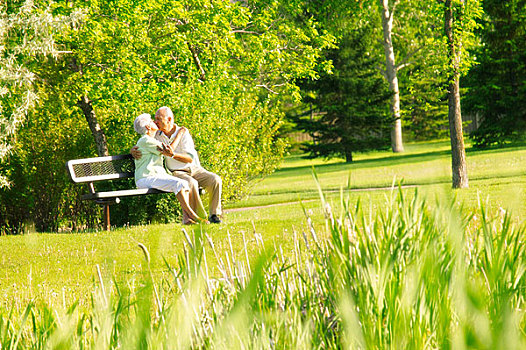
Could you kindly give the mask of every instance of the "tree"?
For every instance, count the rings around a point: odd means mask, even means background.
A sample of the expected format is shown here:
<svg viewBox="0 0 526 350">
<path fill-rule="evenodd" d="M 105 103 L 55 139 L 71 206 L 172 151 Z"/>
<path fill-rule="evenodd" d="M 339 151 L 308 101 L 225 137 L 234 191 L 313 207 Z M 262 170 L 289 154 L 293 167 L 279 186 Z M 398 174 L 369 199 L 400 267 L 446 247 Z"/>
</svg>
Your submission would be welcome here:
<svg viewBox="0 0 526 350">
<path fill-rule="evenodd" d="M 277 167 L 285 149 L 285 143 L 277 137 L 282 118 L 279 108 L 280 96 L 297 94 L 295 80 L 315 74 L 314 69 L 320 58 L 320 50 L 331 41 L 331 36 L 318 31 L 316 21 L 299 19 L 303 9 L 303 1 L 278 2 L 266 0 L 231 2 L 221 0 L 193 1 L 165 1 L 94 0 L 72 3 L 87 14 L 78 27 L 63 30 L 55 41 L 67 53 L 54 60 L 32 59 L 27 63 L 37 75 L 34 85 L 44 97 L 30 114 L 31 122 L 20 129 L 17 147 L 5 165 L 7 171 L 20 175 L 13 187 L 26 198 L 24 211 L 7 201 L 17 194 L 9 190 L 0 193 L 0 210 L 7 209 L 0 217 L 0 224 L 9 221 L 12 228 L 24 220 L 38 220 L 37 230 L 51 230 L 68 225 L 73 229 L 96 225 L 92 219 L 98 208 L 79 199 L 82 189 L 68 185 L 63 166 L 65 160 L 105 154 L 98 146 L 105 143 L 110 154 L 126 153 L 138 138 L 132 127 L 134 117 L 143 112 L 153 113 L 162 105 L 169 105 L 176 115 L 177 123 L 189 127 L 198 149 L 201 161 L 206 167 L 222 176 L 225 199 L 238 198 L 249 191 L 249 180 L 269 173 Z M 165 215 L 168 206 L 173 209 L 175 201 L 163 196 L 127 200 L 112 208 L 115 224 L 137 224 L 159 219 L 163 221 L 175 218 L 175 212 Z M 32 136 L 41 121 L 53 144 L 32 142 Z M 71 1 L 54 2 L 51 13 L 67 15 L 71 12 Z M 35 161 L 49 153 L 54 155 L 53 162 Z M 94 129 L 105 136 L 95 143 Z M 53 183 L 53 191 L 45 192 L 45 183 Z M 43 186 L 35 186 L 33 179 L 42 180 Z M 96 121 L 91 128 L 89 120 Z"/>
<path fill-rule="evenodd" d="M 476 19 L 481 17 L 481 8 L 478 0 L 445 0 L 444 5 L 444 29 L 446 37 L 449 66 L 447 71 L 448 75 L 448 113 L 452 158 L 452 180 L 453 188 L 463 188 L 468 187 L 468 176 L 462 125 L 460 98 L 460 78 L 461 74 L 466 72 L 472 62 L 464 52 L 467 52 L 473 44 L 473 32 L 476 26 Z"/>
<path fill-rule="evenodd" d="M 483 4 L 485 16 L 481 18 L 481 27 L 479 31 L 483 45 L 477 53 L 478 63 L 469 73 L 465 80 L 468 90 L 464 100 L 464 104 L 466 111 L 478 116 L 481 122 L 477 130 L 472 133 L 472 137 L 476 146 L 483 147 L 520 139 L 526 132 L 526 15 L 526 1 L 522 0 L 501 1 L 485 0 Z"/>
<path fill-rule="evenodd" d="M 459 86 L 460 74 L 459 67 L 461 51 L 461 45 L 456 41 L 453 27 L 454 21 L 452 0 L 445 0 L 445 31 L 447 38 L 449 59 L 452 71 L 448 80 L 449 84 L 448 95 L 448 114 L 452 155 L 452 180 L 454 188 L 461 188 L 468 187 L 467 167 L 464 142 L 463 137 L 461 112 L 460 101 L 460 84 Z M 461 22 L 461 17 L 456 19 Z"/>
<path fill-rule="evenodd" d="M 74 25 L 82 15 L 79 11 L 74 11 L 68 16 L 53 16 L 48 8 L 35 6 L 34 1 L 28 0 L 22 2 L 14 1 L 7 4 L 0 3 L 0 163 L 12 152 L 12 139 L 25 119 L 27 113 L 34 105 L 37 100 L 37 94 L 31 89 L 36 76 L 26 66 L 27 60 L 31 57 L 50 55 L 55 56 L 61 53 L 55 45 L 54 36 L 60 29 L 67 25 Z M 4 174 L 0 174 L 0 188 L 8 186 L 10 181 Z"/>
<path fill-rule="evenodd" d="M 400 94 L 398 82 L 397 71 L 401 68 L 396 66 L 396 60 L 394 50 L 392 37 L 394 16 L 396 7 L 399 1 L 397 0 L 379 0 L 380 8 L 380 14 L 382 22 L 383 41 L 382 41 L 385 57 L 385 77 L 389 85 L 389 88 L 392 94 L 391 109 L 391 114 L 393 119 L 393 123 L 391 131 L 391 143 L 392 151 L 396 153 L 404 151 L 402 137 L 402 128 L 400 110 Z"/>
<path fill-rule="evenodd" d="M 441 31 L 436 29 L 443 24 L 443 14 L 434 12 L 435 3 L 431 2 L 408 0 L 361 0 L 352 2 L 332 1 L 312 1 L 312 12 L 329 31 L 339 38 L 347 26 L 342 24 L 351 20 L 358 28 L 366 23 L 372 24 L 377 41 L 371 43 L 368 54 L 383 57 L 377 67 L 384 77 L 392 94 L 391 105 L 391 113 L 393 122 L 391 138 L 393 151 L 403 151 L 402 127 L 418 133 L 421 138 L 423 133 L 441 134 L 441 129 L 434 126 L 440 125 L 445 112 L 443 101 L 446 94 L 443 86 L 445 78 L 438 73 L 444 66 L 446 56 L 442 46 L 436 44 L 442 40 Z M 413 128 L 413 121 L 417 126 Z"/>
<path fill-rule="evenodd" d="M 381 76 L 376 68 L 378 61 L 376 57 L 368 55 L 368 50 L 374 38 L 370 25 L 364 27 L 346 30 L 344 36 L 339 42 L 339 48 L 327 50 L 327 59 L 331 60 L 333 64 L 332 73 L 321 73 L 320 79 L 306 81 L 302 87 L 305 94 L 304 102 L 309 107 L 306 112 L 294 117 L 298 126 L 313 136 L 314 141 L 305 145 L 304 149 L 309 152 L 312 157 L 320 156 L 329 157 L 340 156 L 345 158 L 346 162 L 351 162 L 353 152 L 361 152 L 373 149 L 387 148 L 389 144 L 389 128 L 392 120 L 388 111 L 388 101 L 390 94 L 385 85 Z"/>
<path fill-rule="evenodd" d="M 400 64 L 405 69 L 399 69 L 397 75 L 399 80 L 400 90 L 401 117 L 403 121 L 404 135 L 409 139 L 420 140 L 448 137 L 447 104 L 443 103 L 447 100 L 447 78 L 443 73 L 447 66 L 447 56 L 442 44 L 443 38 L 443 11 L 437 12 L 432 9 L 437 6 L 433 2 L 417 1 L 403 1 L 397 5 L 396 27 L 401 27 L 396 36 L 396 47 L 399 51 Z"/>
<path fill-rule="evenodd" d="M 404 131 L 408 138 L 415 140 L 427 140 L 444 138 L 449 135 L 447 113 L 448 115 L 448 107 L 444 102 L 447 98 L 446 78 L 428 62 L 424 63 L 417 63 L 399 75 L 401 90 L 401 103 L 404 107 L 402 111 L 402 118 L 404 121 Z M 433 60 L 433 57 L 429 57 L 429 61 Z"/>
<path fill-rule="evenodd" d="M 437 28 L 441 27 L 443 22 L 443 13 L 439 13 L 435 10 L 436 2 L 412 0 L 376 0 L 382 20 L 383 46 L 386 63 L 383 72 L 393 94 L 391 108 L 391 112 L 395 121 L 392 130 L 392 147 L 395 152 L 397 148 L 403 152 L 402 135 L 402 120 L 405 120 L 404 128 L 413 132 L 425 133 L 425 138 L 442 135 L 443 117 L 445 112 L 443 101 L 446 94 L 444 86 L 447 79 L 439 73 L 447 64 L 447 52 L 443 50 L 441 33 Z"/>
<path fill-rule="evenodd" d="M 391 114 L 392 118 L 391 141 L 391 147 L 394 152 L 403 152 L 402 127 L 400 108 L 400 93 L 398 81 L 398 70 L 402 68 L 405 64 L 399 66 L 396 62 L 395 44 L 393 38 L 393 31 L 395 20 L 395 12 L 400 0 L 362 0 L 350 3 L 335 1 L 325 5 L 326 9 L 333 8 L 340 12 L 335 16 L 341 16 L 341 13 L 348 17 L 347 20 L 354 19 L 358 24 L 363 16 L 367 22 L 377 23 L 373 16 L 377 15 L 381 21 L 380 24 L 381 28 L 379 41 L 382 45 L 384 62 L 383 67 L 380 69 L 388 85 L 391 92 Z M 341 18 L 338 23 L 342 22 Z"/>
<path fill-rule="evenodd" d="M 82 108 L 84 119 L 93 121 L 96 115 L 96 123 L 89 123 L 92 131 L 104 131 L 110 152 L 131 146 L 135 135 L 130 127 L 123 133 L 122 125 L 131 125 L 131 116 L 145 110 L 153 113 L 160 105 L 170 105 L 176 113 L 177 122 L 189 126 L 198 147 L 203 162 L 222 176 L 226 198 L 241 195 L 250 179 L 270 172 L 276 167 L 285 147 L 276 137 L 281 118 L 278 107 L 280 93 L 296 94 L 294 80 L 313 74 L 320 50 L 331 40 L 329 35 L 318 32 L 315 20 L 297 21 L 303 7 L 303 1 L 278 2 L 263 0 L 231 3 L 222 0 L 204 1 L 122 1 L 98 1 L 90 4 L 86 18 L 76 32 L 63 36 L 62 42 L 72 53 L 64 58 L 62 66 L 67 72 L 62 83 L 70 92 L 72 101 Z M 105 139 L 94 134 L 96 141 Z"/>
</svg>

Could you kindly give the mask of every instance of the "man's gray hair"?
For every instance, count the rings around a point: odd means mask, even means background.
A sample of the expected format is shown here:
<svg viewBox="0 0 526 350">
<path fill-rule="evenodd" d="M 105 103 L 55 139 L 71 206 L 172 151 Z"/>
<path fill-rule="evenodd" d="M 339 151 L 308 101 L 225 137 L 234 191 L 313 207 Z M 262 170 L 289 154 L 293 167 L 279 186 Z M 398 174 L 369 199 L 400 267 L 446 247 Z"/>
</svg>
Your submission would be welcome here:
<svg viewBox="0 0 526 350">
<path fill-rule="evenodd" d="M 169 116 L 173 117 L 173 113 L 170 108 L 166 106 L 162 106 L 156 111 L 155 116 L 156 118 L 161 116 L 165 117 L 169 117 Z"/>
<path fill-rule="evenodd" d="M 134 128 L 136 132 L 142 135 L 146 133 L 147 130 L 146 127 L 148 125 L 152 122 L 152 118 L 151 118 L 150 114 L 146 113 L 142 114 L 137 117 L 136 118 L 134 122 Z"/>
</svg>

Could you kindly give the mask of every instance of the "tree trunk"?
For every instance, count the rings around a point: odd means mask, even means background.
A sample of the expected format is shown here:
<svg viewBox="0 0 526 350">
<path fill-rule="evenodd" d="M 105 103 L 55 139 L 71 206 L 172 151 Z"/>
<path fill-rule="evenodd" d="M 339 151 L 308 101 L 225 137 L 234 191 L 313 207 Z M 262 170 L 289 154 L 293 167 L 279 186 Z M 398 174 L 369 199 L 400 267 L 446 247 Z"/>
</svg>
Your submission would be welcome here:
<svg viewBox="0 0 526 350">
<path fill-rule="evenodd" d="M 92 101 L 85 95 L 78 100 L 77 104 L 82 110 L 87 121 L 95 141 L 97 149 L 98 156 L 107 156 L 109 155 L 106 138 L 104 133 L 98 122 L 94 111 L 92 105 Z"/>
<path fill-rule="evenodd" d="M 453 26 L 454 21 L 452 4 L 451 0 L 445 0 L 445 32 L 447 37 L 448 47 L 448 53 L 450 65 L 452 71 L 449 76 L 448 105 L 448 112 L 452 158 L 452 182 L 453 188 L 468 188 L 468 183 L 467 167 L 462 125 L 459 84 L 460 76 L 459 70 L 460 58 L 460 49 L 461 45 L 455 43 L 454 29 Z"/>
<path fill-rule="evenodd" d="M 400 111 L 400 98 L 397 74 L 397 69 L 395 61 L 395 56 L 392 41 L 393 13 L 390 13 L 389 6 L 389 0 L 381 0 L 381 12 L 383 32 L 383 43 L 386 60 L 386 65 L 385 76 L 388 82 L 390 90 L 392 94 L 391 113 L 394 120 L 391 131 L 391 141 L 392 151 L 397 153 L 405 151 L 404 150 L 402 139 L 402 133 Z"/>
<path fill-rule="evenodd" d="M 352 152 L 350 151 L 345 151 L 345 155 L 346 163 L 351 163 L 353 161 Z"/>
</svg>

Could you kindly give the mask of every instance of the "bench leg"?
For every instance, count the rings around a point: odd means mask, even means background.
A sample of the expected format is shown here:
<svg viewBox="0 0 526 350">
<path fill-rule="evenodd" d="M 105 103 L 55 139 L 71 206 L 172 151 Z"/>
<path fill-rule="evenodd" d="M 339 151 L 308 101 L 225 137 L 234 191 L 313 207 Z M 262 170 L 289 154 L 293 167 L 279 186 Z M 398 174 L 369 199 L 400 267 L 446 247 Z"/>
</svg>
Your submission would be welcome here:
<svg viewBox="0 0 526 350">
<path fill-rule="evenodd" d="M 109 204 L 105 204 L 104 207 L 103 212 L 104 210 L 104 221 L 105 227 L 107 231 L 110 231 L 111 226 L 110 219 L 110 209 Z"/>
</svg>

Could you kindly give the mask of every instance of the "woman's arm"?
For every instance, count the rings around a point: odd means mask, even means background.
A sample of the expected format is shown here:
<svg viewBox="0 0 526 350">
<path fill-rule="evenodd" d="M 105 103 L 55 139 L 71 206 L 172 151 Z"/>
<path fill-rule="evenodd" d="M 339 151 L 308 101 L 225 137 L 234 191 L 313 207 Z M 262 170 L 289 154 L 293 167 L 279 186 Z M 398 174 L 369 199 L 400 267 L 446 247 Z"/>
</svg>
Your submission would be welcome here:
<svg viewBox="0 0 526 350">
<path fill-rule="evenodd" d="M 163 145 L 163 143 L 150 136 L 142 136 L 137 143 L 138 149 L 142 154 L 143 155 L 148 153 L 152 153 L 159 156 L 162 151 Z"/>
<path fill-rule="evenodd" d="M 181 127 L 178 131 L 175 138 L 174 139 L 170 144 L 170 147 L 174 150 L 180 142 L 184 134 L 188 131 L 187 128 L 183 127 Z"/>
</svg>

